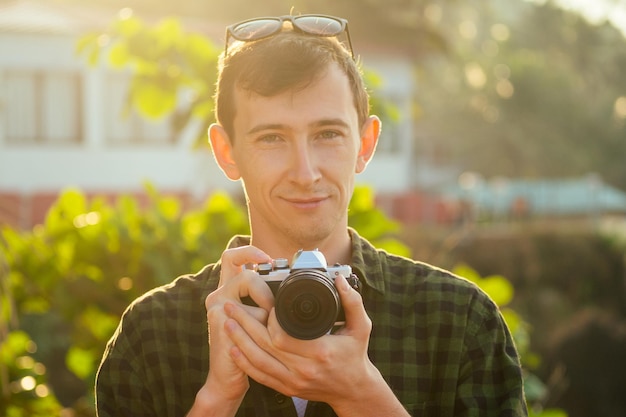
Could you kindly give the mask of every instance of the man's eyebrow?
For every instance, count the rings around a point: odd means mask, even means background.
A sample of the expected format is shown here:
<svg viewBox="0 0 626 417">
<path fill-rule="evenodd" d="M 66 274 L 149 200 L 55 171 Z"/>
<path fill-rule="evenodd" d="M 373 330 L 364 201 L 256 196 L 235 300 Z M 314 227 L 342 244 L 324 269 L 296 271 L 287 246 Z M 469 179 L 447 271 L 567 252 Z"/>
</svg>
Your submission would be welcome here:
<svg viewBox="0 0 626 417">
<path fill-rule="evenodd" d="M 257 125 L 253 127 L 248 131 L 247 132 L 248 135 L 254 134 L 262 131 L 273 130 L 281 130 L 286 128 L 286 126 L 282 124 L 276 124 L 278 123 L 274 124 L 263 124 Z"/>
<path fill-rule="evenodd" d="M 347 122 L 340 118 L 334 118 L 330 119 L 322 119 L 314 122 L 309 125 L 313 127 L 335 126 L 339 126 L 347 128 L 349 128 L 349 124 Z"/>
<path fill-rule="evenodd" d="M 349 124 L 341 118 L 329 118 L 327 119 L 323 119 L 317 120 L 309 124 L 310 127 L 314 127 L 337 126 L 345 128 L 349 128 Z M 273 130 L 282 130 L 289 129 L 288 125 L 277 123 L 270 123 L 264 124 L 256 125 L 246 132 L 247 135 L 251 135 L 259 132 Z"/>
</svg>

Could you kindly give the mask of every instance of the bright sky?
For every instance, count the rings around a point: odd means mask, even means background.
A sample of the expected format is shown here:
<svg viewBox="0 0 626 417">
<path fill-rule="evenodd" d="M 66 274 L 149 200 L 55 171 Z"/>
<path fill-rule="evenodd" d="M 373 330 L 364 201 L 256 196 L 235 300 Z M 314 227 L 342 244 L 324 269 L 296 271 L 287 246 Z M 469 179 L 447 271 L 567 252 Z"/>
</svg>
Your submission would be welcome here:
<svg viewBox="0 0 626 417">
<path fill-rule="evenodd" d="M 555 2 L 565 8 L 579 11 L 584 15 L 592 22 L 601 22 L 607 19 L 609 20 L 626 35 L 626 0 L 555 0 Z M 526 0 L 538 3 L 545 3 L 545 0 Z"/>
</svg>

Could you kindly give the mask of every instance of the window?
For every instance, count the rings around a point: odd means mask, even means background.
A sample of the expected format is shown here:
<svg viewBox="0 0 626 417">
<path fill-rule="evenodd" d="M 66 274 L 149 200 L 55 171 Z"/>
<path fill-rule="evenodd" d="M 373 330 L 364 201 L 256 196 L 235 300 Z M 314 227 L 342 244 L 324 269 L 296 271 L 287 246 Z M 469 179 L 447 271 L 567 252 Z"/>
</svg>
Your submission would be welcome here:
<svg viewBox="0 0 626 417">
<path fill-rule="evenodd" d="M 4 105 L 2 111 L 4 130 L 3 134 L 9 144 L 65 144 L 80 143 L 82 134 L 82 87 L 79 73 L 68 71 L 59 71 L 49 72 L 28 70 L 22 71 L 11 70 L 4 73 L 1 93 L 4 98 Z"/>
<path fill-rule="evenodd" d="M 140 144 L 167 144 L 173 142 L 173 135 L 170 121 L 171 117 L 165 117 L 158 120 L 148 119 L 139 115 L 136 110 L 128 107 L 127 99 L 130 77 L 126 74 L 115 73 L 107 75 L 105 91 L 106 96 L 105 105 L 105 125 L 108 129 L 106 140 L 110 143 L 117 145 Z"/>
</svg>

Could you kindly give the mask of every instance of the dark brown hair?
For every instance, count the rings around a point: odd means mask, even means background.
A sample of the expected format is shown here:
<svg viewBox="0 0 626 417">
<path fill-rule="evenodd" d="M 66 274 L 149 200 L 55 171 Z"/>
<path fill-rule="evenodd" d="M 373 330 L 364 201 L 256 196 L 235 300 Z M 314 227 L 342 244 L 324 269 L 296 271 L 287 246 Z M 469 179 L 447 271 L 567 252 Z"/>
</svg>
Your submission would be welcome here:
<svg viewBox="0 0 626 417">
<path fill-rule="evenodd" d="M 220 57 L 215 102 L 215 117 L 233 141 L 236 109 L 234 98 L 235 87 L 241 88 L 245 91 L 267 97 L 273 96 L 289 90 L 302 89 L 324 74 L 330 64 L 334 62 L 343 70 L 349 80 L 360 126 L 364 123 L 369 113 L 369 99 L 359 67 L 350 54 L 337 39 L 313 36 L 290 31 L 283 31 L 276 35 L 258 41 L 242 43 L 228 50 L 228 55 Z"/>
</svg>

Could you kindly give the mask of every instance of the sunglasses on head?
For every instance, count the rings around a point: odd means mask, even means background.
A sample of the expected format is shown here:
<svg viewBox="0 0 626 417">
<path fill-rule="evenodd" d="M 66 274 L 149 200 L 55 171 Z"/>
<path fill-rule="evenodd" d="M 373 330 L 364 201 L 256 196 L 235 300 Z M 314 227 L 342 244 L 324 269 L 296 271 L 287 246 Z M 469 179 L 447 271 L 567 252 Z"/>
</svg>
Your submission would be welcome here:
<svg viewBox="0 0 626 417">
<path fill-rule="evenodd" d="M 324 15 L 304 15 L 294 16 L 288 15 L 279 17 L 265 17 L 250 19 L 231 25 L 226 28 L 226 42 L 224 55 L 226 56 L 228 51 L 228 47 L 232 39 L 243 42 L 249 42 L 258 40 L 272 36 L 282 31 L 283 23 L 285 20 L 291 22 L 294 31 L 313 36 L 326 37 L 335 37 L 345 32 L 350 53 L 354 59 L 354 55 L 346 19 Z"/>
</svg>

